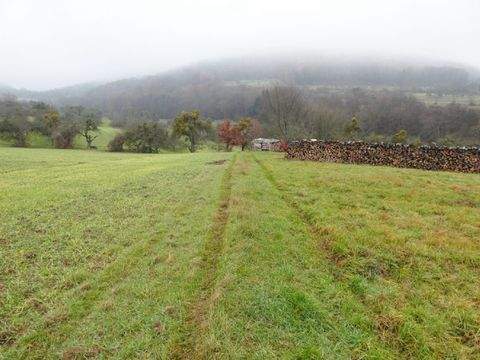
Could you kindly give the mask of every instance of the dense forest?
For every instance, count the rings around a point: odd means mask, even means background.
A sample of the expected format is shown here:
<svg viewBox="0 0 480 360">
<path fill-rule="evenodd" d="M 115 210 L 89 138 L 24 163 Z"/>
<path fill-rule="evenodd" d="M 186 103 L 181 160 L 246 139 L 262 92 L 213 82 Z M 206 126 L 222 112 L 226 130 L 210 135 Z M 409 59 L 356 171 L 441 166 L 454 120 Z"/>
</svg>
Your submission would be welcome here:
<svg viewBox="0 0 480 360">
<path fill-rule="evenodd" d="M 458 103 L 444 105 L 426 104 L 411 95 L 416 92 L 435 94 L 457 94 L 480 95 L 480 74 L 475 70 L 457 65 L 441 64 L 422 64 L 410 62 L 392 62 L 364 59 L 301 58 L 285 57 L 279 58 L 265 57 L 237 59 L 203 63 L 154 76 L 122 80 L 103 84 L 86 84 L 42 92 L 4 88 L 0 92 L 13 94 L 24 104 L 40 101 L 60 109 L 78 106 L 97 111 L 112 120 L 115 127 L 128 128 L 144 123 L 159 122 L 166 126 L 182 111 L 198 110 L 202 117 L 216 122 L 226 119 L 234 121 L 247 117 L 258 119 L 264 135 L 286 139 L 301 138 L 342 139 L 359 138 L 378 141 L 387 141 L 400 131 L 404 131 L 409 142 L 438 142 L 450 145 L 479 144 L 480 132 L 478 108 Z M 293 113 L 281 115 L 273 100 L 276 95 L 276 102 L 288 102 L 294 100 Z M 283 115 L 288 126 L 283 127 L 278 124 Z"/>
<path fill-rule="evenodd" d="M 310 108 L 309 113 L 305 118 L 308 125 L 303 137 L 310 135 L 317 138 L 328 139 L 356 137 L 372 141 L 389 141 L 394 134 L 401 130 L 405 130 L 411 142 L 438 142 L 446 145 L 475 144 L 480 144 L 480 112 L 465 105 L 451 103 L 445 106 L 433 105 L 427 105 L 410 95 L 397 91 L 368 91 L 357 88 L 348 91 L 342 95 L 318 96 L 312 96 L 308 102 Z M 345 131 L 345 127 L 350 126 L 352 117 L 358 124 L 358 128 L 355 134 Z"/>
</svg>

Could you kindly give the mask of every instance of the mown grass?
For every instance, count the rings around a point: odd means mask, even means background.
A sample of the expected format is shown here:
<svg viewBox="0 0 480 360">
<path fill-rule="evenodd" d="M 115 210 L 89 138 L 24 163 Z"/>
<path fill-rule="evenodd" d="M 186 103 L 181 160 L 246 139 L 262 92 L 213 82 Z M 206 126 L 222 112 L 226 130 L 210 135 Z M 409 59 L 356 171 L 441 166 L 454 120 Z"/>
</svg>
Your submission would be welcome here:
<svg viewBox="0 0 480 360">
<path fill-rule="evenodd" d="M 230 156 L 225 154 L 213 154 L 193 156 L 177 155 L 154 156 L 126 154 L 110 154 L 80 151 L 1 149 L 2 160 L 7 159 L 0 183 L 0 214 L 2 304 L 0 308 L 2 353 L 6 358 L 77 356 L 101 354 L 105 356 L 136 357 L 147 353 L 155 357 L 164 355 L 168 338 L 167 329 L 174 328 L 182 318 L 186 302 L 193 296 L 190 279 L 193 275 L 198 250 L 202 247 L 209 224 L 217 205 L 218 189 L 224 166 L 205 166 L 206 162 Z M 18 169 L 11 167 L 18 159 L 20 164 Z"/>
<path fill-rule="evenodd" d="M 287 161 L 278 154 L 252 153 L 214 153 L 154 155 L 0 148 L 0 358 L 83 358 L 306 358 L 480 358 L 480 178 L 475 175 L 363 166 Z"/>
</svg>

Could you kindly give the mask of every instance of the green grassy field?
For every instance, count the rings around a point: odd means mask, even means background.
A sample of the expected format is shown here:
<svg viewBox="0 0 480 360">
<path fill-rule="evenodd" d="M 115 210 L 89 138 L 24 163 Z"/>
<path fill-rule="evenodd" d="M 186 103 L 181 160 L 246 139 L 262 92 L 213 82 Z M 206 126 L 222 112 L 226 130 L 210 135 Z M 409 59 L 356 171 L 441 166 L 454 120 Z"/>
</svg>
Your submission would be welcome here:
<svg viewBox="0 0 480 360">
<path fill-rule="evenodd" d="M 96 133 L 99 136 L 93 141 L 93 145 L 97 147 L 98 150 L 107 150 L 108 144 L 115 136 L 120 130 L 111 126 L 109 119 L 104 118 Z M 53 148 L 52 143 L 50 138 L 41 134 L 33 132 L 29 134 L 27 140 L 29 148 Z M 87 146 L 85 140 L 81 135 L 77 135 L 74 141 L 74 149 L 87 149 Z M 0 138 L 0 147 L 8 147 L 12 145 L 13 141 L 8 141 Z"/>
<path fill-rule="evenodd" d="M 111 127 L 109 119 L 104 119 L 104 120 L 101 126 L 99 126 L 97 133 L 98 137 L 94 140 L 93 145 L 97 147 L 100 150 L 107 150 L 108 145 L 111 140 L 115 137 L 115 135 L 119 133 L 119 129 Z M 75 140 L 74 148 L 79 149 L 87 149 L 87 146 L 85 140 L 82 136 L 78 135 Z"/>
<path fill-rule="evenodd" d="M 452 103 L 455 103 L 467 106 L 473 109 L 480 110 L 480 95 L 439 95 L 424 93 L 412 93 L 417 99 L 423 102 L 428 105 L 434 105 L 445 106 Z"/>
<path fill-rule="evenodd" d="M 480 358 L 480 177 L 476 175 L 364 166 L 287 161 L 278 153 L 120 154 L 74 150 L 24 149 L 0 148 L 0 358 L 211 358 L 384 359 L 413 358 Z"/>
</svg>

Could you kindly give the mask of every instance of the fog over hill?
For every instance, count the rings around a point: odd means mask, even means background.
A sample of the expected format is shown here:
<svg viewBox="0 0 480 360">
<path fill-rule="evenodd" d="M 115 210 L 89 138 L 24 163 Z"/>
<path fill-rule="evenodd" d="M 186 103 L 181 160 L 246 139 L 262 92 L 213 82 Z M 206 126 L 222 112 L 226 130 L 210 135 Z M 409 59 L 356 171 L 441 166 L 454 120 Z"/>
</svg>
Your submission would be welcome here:
<svg viewBox="0 0 480 360">
<path fill-rule="evenodd" d="M 329 56 L 314 54 L 300 54 L 294 55 L 276 54 L 272 55 L 243 57 L 203 62 L 151 76 L 132 78 L 104 83 L 88 83 L 41 92 L 35 91 L 6 89 L 2 92 L 12 93 L 21 99 L 45 101 L 58 106 L 73 105 L 81 105 L 100 109 L 111 118 L 126 117 L 171 118 L 184 109 L 199 109 L 207 116 L 215 118 L 239 116 L 255 112 L 255 100 L 263 89 L 274 84 L 294 85 L 302 88 L 307 92 L 329 89 L 333 91 L 357 87 L 378 90 L 387 89 L 392 90 L 450 93 L 476 93 L 479 89 L 479 70 L 459 64 L 436 61 L 380 57 Z"/>
<path fill-rule="evenodd" d="M 324 54 L 390 55 L 394 58 L 403 57 L 439 59 L 480 66 L 480 50 L 477 45 L 480 32 L 478 18 L 480 3 L 476 0 L 458 0 L 453 4 L 451 0 L 368 0 L 364 1 L 344 0 L 329 1 L 299 0 L 295 2 L 272 0 L 201 0 L 156 1 L 152 0 L 121 1 L 107 0 L 74 0 L 70 1 L 54 0 L 18 0 L 14 1 L 0 1 L 0 41 L 2 52 L 0 59 L 0 82 L 19 88 L 42 90 L 95 81 L 105 81 L 153 74 L 204 60 L 282 52 L 296 55 L 301 52 L 314 51 Z"/>
<path fill-rule="evenodd" d="M 84 83 L 45 91 L 31 91 L 31 94 L 51 94 L 53 99 L 57 96 L 81 94 L 85 90 L 91 90 L 102 85 L 121 84 L 159 80 L 181 84 L 214 81 L 269 81 L 273 80 L 296 85 L 316 85 L 361 86 L 375 85 L 409 87 L 432 87 L 436 86 L 453 87 L 460 87 L 480 78 L 480 70 L 464 64 L 426 59 L 376 56 L 328 55 L 300 52 L 296 55 L 280 53 L 271 55 L 248 56 L 216 60 L 205 61 L 163 72 L 155 75 L 127 78 L 122 80 Z M 5 84 L 5 88 L 13 89 Z"/>
</svg>

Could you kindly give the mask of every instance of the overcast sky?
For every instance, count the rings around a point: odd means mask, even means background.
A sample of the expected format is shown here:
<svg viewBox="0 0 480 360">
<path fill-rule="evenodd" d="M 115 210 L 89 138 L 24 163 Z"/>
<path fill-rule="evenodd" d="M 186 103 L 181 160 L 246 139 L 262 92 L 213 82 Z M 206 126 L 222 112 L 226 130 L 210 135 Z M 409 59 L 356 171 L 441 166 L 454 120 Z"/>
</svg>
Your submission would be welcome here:
<svg viewBox="0 0 480 360">
<path fill-rule="evenodd" d="M 480 0 L 289 0 L 172 0 L 0 0 L 0 83 L 35 89 L 44 89 L 98 80 L 106 80 L 154 73 L 202 60 L 253 54 L 257 52 L 310 50 L 330 52 L 416 56 L 461 62 L 480 67 Z"/>
</svg>

